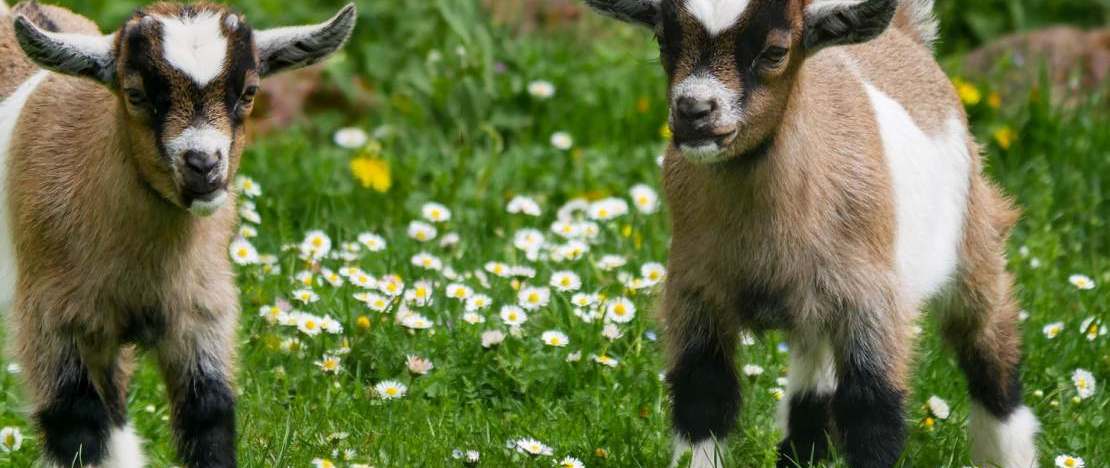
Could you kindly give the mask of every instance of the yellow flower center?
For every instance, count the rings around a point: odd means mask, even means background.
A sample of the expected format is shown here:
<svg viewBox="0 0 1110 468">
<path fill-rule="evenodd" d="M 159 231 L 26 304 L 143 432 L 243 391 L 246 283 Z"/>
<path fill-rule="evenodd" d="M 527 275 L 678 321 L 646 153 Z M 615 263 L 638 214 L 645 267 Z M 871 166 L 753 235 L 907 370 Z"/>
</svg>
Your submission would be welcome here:
<svg viewBox="0 0 1110 468">
<path fill-rule="evenodd" d="M 316 328 L 316 324 L 313 320 L 309 320 L 305 322 L 305 328 L 311 330 L 315 329 Z"/>
<path fill-rule="evenodd" d="M 312 239 L 311 243 L 313 246 L 318 248 L 322 246 L 322 239 L 320 238 L 316 238 Z"/>
<path fill-rule="evenodd" d="M 1074 458 L 1068 458 L 1064 461 L 1064 465 L 1070 468 L 1071 467 L 1075 467 L 1077 464 Z"/>
<path fill-rule="evenodd" d="M 539 301 L 539 297 L 538 293 L 533 292 L 529 294 L 527 298 L 528 302 L 533 303 L 537 302 Z"/>
<path fill-rule="evenodd" d="M 388 285 L 387 283 L 386 289 L 391 292 L 396 291 L 397 287 L 398 286 L 394 283 L 389 283 Z"/>
<path fill-rule="evenodd" d="M 519 316 L 515 313 L 509 313 L 508 316 L 509 321 L 516 321 L 518 317 Z"/>
<path fill-rule="evenodd" d="M 249 252 L 246 248 L 239 248 L 236 253 L 237 256 L 241 258 L 245 258 L 247 257 Z"/>
<path fill-rule="evenodd" d="M 657 280 L 659 277 L 660 276 L 658 272 L 654 271 L 653 271 L 649 273 L 648 278 L 652 280 Z"/>
<path fill-rule="evenodd" d="M 1080 378 L 1077 382 L 1077 387 L 1082 390 L 1084 390 L 1088 388 L 1088 383 L 1086 379 L 1084 378 Z"/>
<path fill-rule="evenodd" d="M 599 217 L 607 217 L 608 213 L 609 212 L 605 209 L 599 209 L 598 214 Z"/>
<path fill-rule="evenodd" d="M 647 205 L 649 201 L 647 197 L 645 196 L 640 196 L 637 201 L 641 205 Z"/>
<path fill-rule="evenodd" d="M 14 433 L 9 433 L 7 434 L 6 434 L 3 442 L 5 446 L 12 447 L 14 447 L 15 443 L 15 438 Z"/>
<path fill-rule="evenodd" d="M 426 233 L 422 231 L 416 233 L 416 239 L 422 241 L 426 239 Z"/>
<path fill-rule="evenodd" d="M 622 316 L 626 313 L 626 309 L 624 305 L 619 303 L 614 307 L 614 312 L 616 315 L 620 315 Z"/>
<path fill-rule="evenodd" d="M 568 277 L 563 277 L 560 282 L 561 285 L 565 287 L 568 286 L 570 286 L 571 282 L 570 278 Z"/>
</svg>

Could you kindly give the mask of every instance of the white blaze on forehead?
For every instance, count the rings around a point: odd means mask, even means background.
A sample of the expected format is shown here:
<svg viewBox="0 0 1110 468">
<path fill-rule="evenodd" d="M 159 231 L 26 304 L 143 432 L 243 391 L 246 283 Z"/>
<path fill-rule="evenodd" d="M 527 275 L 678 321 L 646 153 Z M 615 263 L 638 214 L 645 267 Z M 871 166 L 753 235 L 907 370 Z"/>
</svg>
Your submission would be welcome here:
<svg viewBox="0 0 1110 468">
<path fill-rule="evenodd" d="M 163 30 L 163 51 L 165 60 L 173 67 L 191 77 L 202 88 L 223 72 L 228 43 L 221 27 L 221 19 L 218 13 L 205 11 L 190 17 L 159 17 Z"/>
<path fill-rule="evenodd" d="M 711 36 L 715 36 L 727 30 L 737 22 L 742 14 L 748 7 L 750 0 L 685 0 L 685 9 L 699 21 Z"/>
</svg>

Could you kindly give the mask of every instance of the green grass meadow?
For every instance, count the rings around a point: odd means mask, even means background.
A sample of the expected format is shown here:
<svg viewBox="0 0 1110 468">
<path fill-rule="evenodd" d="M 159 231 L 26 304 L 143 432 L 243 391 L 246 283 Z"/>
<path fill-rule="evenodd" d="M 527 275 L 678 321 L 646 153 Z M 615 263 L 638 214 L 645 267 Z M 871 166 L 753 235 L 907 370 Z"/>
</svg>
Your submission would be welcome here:
<svg viewBox="0 0 1110 468">
<path fill-rule="evenodd" d="M 650 264 L 666 262 L 670 223 L 661 199 L 652 211 L 650 195 L 660 190 L 659 158 L 667 144 L 665 82 L 651 33 L 587 15 L 578 21 L 544 24 L 520 34 L 514 22 L 495 22 L 477 0 L 361 0 L 357 34 L 343 54 L 326 64 L 324 78 L 336 104 L 251 141 L 241 171 L 262 193 L 243 197 L 245 241 L 272 264 L 238 265 L 242 309 L 238 375 L 240 465 L 249 468 L 465 467 L 465 450 L 479 451 L 481 467 L 552 467 L 572 456 L 588 467 L 661 467 L 670 462 L 669 408 L 655 311 L 659 291 Z M 1026 401 L 1043 423 L 1040 467 L 1053 467 L 1059 454 L 1080 457 L 1090 468 L 1110 466 L 1110 320 L 1110 108 L 1105 89 L 1074 106 L 1056 106 L 1052 94 L 1039 89 L 998 103 L 991 83 L 958 81 L 993 177 L 1025 211 L 1010 240 L 1010 263 L 1024 312 Z M 915 384 L 906 415 L 911 434 L 901 466 L 930 468 L 969 467 L 966 430 L 969 402 L 954 356 L 941 346 L 934 320 L 922 319 Z M 991 0 L 968 5 L 962 0 L 937 0 L 945 32 L 938 52 L 955 80 L 960 54 L 1006 32 L 1061 22 L 1085 26 L 1110 25 L 1108 0 Z M 789 358 L 780 334 L 755 337 L 738 351 L 737 364 L 759 366 L 763 372 L 744 376 L 744 408 L 726 460 L 730 467 L 773 467 L 778 439 L 774 418 Z M 164 388 L 148 356 L 130 386 L 129 415 L 144 439 L 152 468 L 175 467 Z M 28 467 L 38 457 L 39 441 L 27 417 L 17 369 L 0 367 L 0 425 L 19 429 L 24 441 L 17 451 L 0 439 L 0 467 Z M 256 27 L 324 20 L 341 2 L 234 1 Z M 112 29 L 137 1 L 75 0 L 60 2 Z M 503 306 L 529 302 L 528 287 L 549 289 L 549 303 L 527 312 L 527 321 L 510 327 L 500 314 Z M 310 261 L 303 248 L 320 239 L 313 231 L 326 233 L 331 253 Z M 531 438 L 550 448 L 550 455 L 527 455 L 510 443 Z M 351 136 L 343 128 L 360 128 L 369 139 L 353 149 L 336 144 Z M 331 317 L 342 330 L 307 330 L 304 320 Z M 426 358 L 435 366 L 423 376 L 405 364 L 408 355 Z M 934 395 L 950 404 L 951 414 L 942 419 L 925 403 Z M 519 196 L 536 202 L 540 214 L 515 213 Z M 398 399 L 376 385 L 391 380 L 408 387 Z M 563 272 L 572 272 L 581 284 L 576 290 L 560 291 Z M 504 342 L 483 347 L 483 332 L 502 331 Z M 1092 374 L 1085 392 L 1072 379 L 1078 368 Z M 297 327 L 263 317 L 274 306 Z M 550 346 L 545 331 L 564 333 L 566 346 Z M 535 275 L 498 276 L 513 266 L 531 268 Z M 372 240 L 365 233 L 379 234 L 386 248 L 372 252 Z M 1085 275 L 1095 287 L 1080 289 L 1072 275 Z M 338 356 L 339 369 L 331 373 L 320 361 Z M 383 297 L 388 306 L 379 311 L 365 293 Z M 574 293 L 588 294 L 595 303 L 581 308 Z M 547 98 L 535 81 L 549 82 L 555 93 Z M 469 289 L 471 300 L 459 300 L 457 284 Z M 407 291 L 391 300 L 391 286 Z M 307 290 L 316 302 L 297 300 Z M 434 227 L 434 236 L 413 221 Z"/>
</svg>

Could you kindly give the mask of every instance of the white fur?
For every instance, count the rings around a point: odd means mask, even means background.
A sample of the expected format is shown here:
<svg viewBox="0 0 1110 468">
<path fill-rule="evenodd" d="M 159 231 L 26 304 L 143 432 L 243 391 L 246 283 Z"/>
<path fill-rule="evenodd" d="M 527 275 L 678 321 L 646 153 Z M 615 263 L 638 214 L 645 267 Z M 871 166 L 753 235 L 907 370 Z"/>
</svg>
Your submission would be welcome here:
<svg viewBox="0 0 1110 468">
<path fill-rule="evenodd" d="M 50 74 L 46 71 L 40 71 L 23 83 L 0 104 L 0 307 L 6 307 L 13 298 L 17 279 L 16 260 L 12 243 L 9 222 L 10 209 L 7 198 L 7 173 L 12 142 L 18 120 L 29 98 L 42 81 Z"/>
<path fill-rule="evenodd" d="M 735 127 L 740 118 L 739 112 L 735 109 L 734 103 L 737 99 L 736 93 L 710 74 L 695 74 L 687 77 L 672 89 L 671 116 L 672 120 L 676 118 L 677 101 L 682 98 L 689 98 L 699 101 L 716 101 L 719 108 L 715 115 L 716 120 L 707 124 L 713 127 L 726 128 Z M 681 144 L 677 147 L 687 159 L 695 163 L 710 163 L 719 161 L 725 148 L 711 141 L 694 144 Z"/>
<path fill-rule="evenodd" d="M 203 126 L 186 128 L 183 132 L 166 144 L 166 150 L 175 163 L 174 168 L 183 162 L 184 153 L 188 151 L 195 151 L 207 154 L 216 154 L 219 158 L 219 167 L 218 174 L 220 178 L 226 178 L 228 169 L 228 158 L 232 141 L 230 135 L 209 125 L 201 125 Z"/>
<path fill-rule="evenodd" d="M 1005 421 L 1001 421 L 980 405 L 972 402 L 969 429 L 971 441 L 971 454 L 974 465 L 986 468 L 1035 468 L 1037 461 L 1035 439 L 1040 427 L 1035 416 L 1028 407 L 1022 406 L 1012 413 Z"/>
<path fill-rule="evenodd" d="M 789 436 L 789 422 L 790 401 L 793 396 L 809 393 L 822 396 L 831 395 L 837 390 L 837 378 L 835 364 L 831 347 L 826 339 L 812 344 L 796 344 L 791 347 L 791 361 L 788 372 L 788 379 L 785 393 L 779 405 L 777 417 L 777 422 L 785 437 Z"/>
<path fill-rule="evenodd" d="M 195 200 L 189 205 L 189 210 L 193 215 L 201 217 L 206 217 L 211 215 L 218 211 L 228 199 L 228 195 L 226 190 L 220 189 L 212 199 L 208 200 Z"/>
<path fill-rule="evenodd" d="M 740 17 L 749 5 L 749 0 L 685 0 L 685 9 L 701 23 L 710 36 L 715 36 L 727 30 L 737 23 Z"/>
<path fill-rule="evenodd" d="M 674 438 L 674 453 L 671 465 L 671 468 L 687 468 L 684 466 L 677 466 L 682 458 L 687 452 L 691 452 L 691 461 L 688 468 L 723 468 L 723 455 L 726 445 L 723 440 L 708 439 L 691 445 L 683 436 L 676 435 Z"/>
<path fill-rule="evenodd" d="M 146 462 L 142 450 L 142 440 L 135 434 L 134 429 L 130 424 L 124 427 L 115 429 L 111 432 L 108 444 L 108 451 L 107 458 L 103 464 L 103 468 L 144 468 Z"/>
<path fill-rule="evenodd" d="M 181 71 L 193 79 L 200 87 L 204 87 L 223 72 L 228 45 L 227 39 L 223 34 L 220 15 L 213 12 L 202 12 L 192 17 L 158 17 L 163 26 L 163 50 L 165 60 L 173 67 Z"/>
<path fill-rule="evenodd" d="M 907 295 L 915 304 L 934 295 L 948 283 L 956 269 L 966 213 L 971 172 L 971 160 L 966 127 L 954 112 L 939 135 L 927 135 L 899 103 L 868 83 L 866 87 L 878 124 L 895 193 L 897 226 L 896 237 L 896 253 L 898 270 Z"/>
</svg>

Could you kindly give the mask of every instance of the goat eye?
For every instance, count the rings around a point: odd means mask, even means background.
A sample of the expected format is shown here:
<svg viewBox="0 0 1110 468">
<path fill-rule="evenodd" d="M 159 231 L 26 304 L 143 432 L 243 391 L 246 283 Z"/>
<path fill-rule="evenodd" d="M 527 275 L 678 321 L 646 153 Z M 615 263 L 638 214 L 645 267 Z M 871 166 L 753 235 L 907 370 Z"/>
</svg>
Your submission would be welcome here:
<svg viewBox="0 0 1110 468">
<path fill-rule="evenodd" d="M 246 103 L 251 103 L 254 99 L 259 90 L 259 87 L 253 85 L 247 87 L 244 91 L 241 97 L 241 102 Z"/>
<path fill-rule="evenodd" d="M 139 107 L 143 106 L 146 102 L 145 93 L 141 90 L 134 88 L 129 88 L 125 90 L 125 94 L 128 101 L 132 106 Z"/>
<path fill-rule="evenodd" d="M 775 46 L 769 46 L 761 55 L 759 59 L 759 65 L 765 67 L 773 67 L 781 64 L 786 57 L 788 52 L 786 48 Z"/>
</svg>

